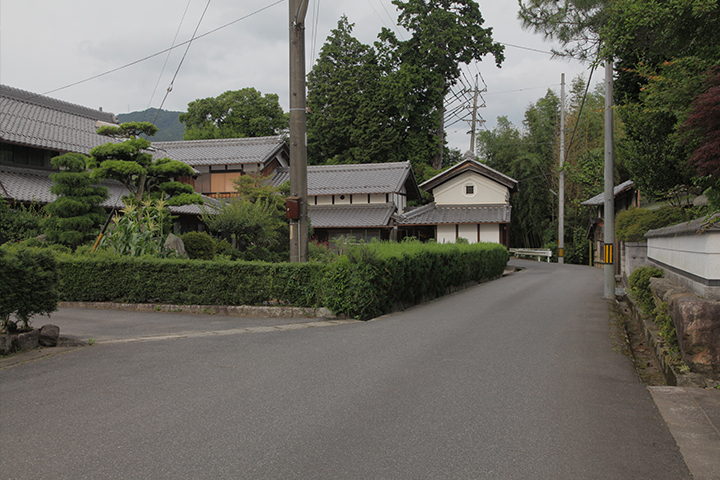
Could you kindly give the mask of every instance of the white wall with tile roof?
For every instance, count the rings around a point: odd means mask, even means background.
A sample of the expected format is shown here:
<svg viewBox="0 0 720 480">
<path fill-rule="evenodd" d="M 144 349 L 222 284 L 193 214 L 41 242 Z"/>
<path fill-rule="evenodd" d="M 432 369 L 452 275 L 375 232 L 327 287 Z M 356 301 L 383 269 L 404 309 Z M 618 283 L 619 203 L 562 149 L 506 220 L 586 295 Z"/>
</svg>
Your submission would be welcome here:
<svg viewBox="0 0 720 480">
<path fill-rule="evenodd" d="M 436 187 L 432 192 L 437 205 L 449 204 L 458 205 L 471 204 L 494 204 L 505 203 L 509 201 L 509 189 L 506 187 L 490 179 L 474 172 L 466 172 Z M 466 195 L 466 186 L 472 185 L 475 193 L 471 195 Z"/>
</svg>

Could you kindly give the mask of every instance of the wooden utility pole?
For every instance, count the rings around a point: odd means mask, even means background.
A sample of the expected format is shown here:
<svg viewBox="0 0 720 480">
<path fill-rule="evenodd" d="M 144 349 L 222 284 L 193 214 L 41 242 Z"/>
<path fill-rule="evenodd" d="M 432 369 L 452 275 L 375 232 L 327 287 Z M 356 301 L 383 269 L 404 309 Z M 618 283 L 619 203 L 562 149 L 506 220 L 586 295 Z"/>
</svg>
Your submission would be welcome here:
<svg viewBox="0 0 720 480">
<path fill-rule="evenodd" d="M 290 218 L 290 262 L 308 262 L 308 222 L 307 189 L 306 103 L 305 60 L 305 30 L 304 23 L 309 0 L 289 0 L 290 80 L 290 108 L 289 117 L 290 139 L 290 184 L 291 196 L 299 200 L 299 218 Z"/>
<path fill-rule="evenodd" d="M 614 243 L 615 239 L 614 189 L 614 157 L 613 134 L 613 61 L 608 59 L 605 63 L 605 116 L 604 139 L 604 218 L 603 225 L 604 245 L 603 251 L 604 273 L 604 299 L 615 299 L 615 260 Z"/>
<path fill-rule="evenodd" d="M 560 137 L 559 160 L 559 189 L 558 228 L 558 264 L 564 264 L 564 201 L 565 195 L 564 176 L 564 172 L 563 168 L 565 152 L 565 141 L 564 137 L 565 129 L 565 74 L 561 73 L 561 93 L 560 116 Z"/>
</svg>

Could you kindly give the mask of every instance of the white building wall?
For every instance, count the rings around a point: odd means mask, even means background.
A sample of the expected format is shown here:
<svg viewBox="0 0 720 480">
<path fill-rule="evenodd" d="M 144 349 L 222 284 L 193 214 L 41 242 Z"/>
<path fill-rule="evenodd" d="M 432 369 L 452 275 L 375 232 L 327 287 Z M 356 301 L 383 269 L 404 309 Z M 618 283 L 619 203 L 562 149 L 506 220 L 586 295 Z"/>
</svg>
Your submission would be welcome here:
<svg viewBox="0 0 720 480">
<path fill-rule="evenodd" d="M 500 233 L 500 224 L 480 224 L 480 242 L 486 242 L 499 243 L 501 242 Z"/>
<path fill-rule="evenodd" d="M 433 189 L 433 194 L 436 204 L 440 205 L 445 204 L 493 204 L 506 203 L 509 199 L 509 192 L 508 188 L 492 180 L 473 172 L 467 172 Z M 474 193 L 469 196 L 466 192 L 466 186 L 473 186 Z"/>
<path fill-rule="evenodd" d="M 466 239 L 470 243 L 477 243 L 478 237 L 477 228 L 477 224 L 462 224 L 458 226 L 458 236 Z"/>
<path fill-rule="evenodd" d="M 382 193 L 384 194 L 370 194 L 369 197 L 370 198 L 369 203 L 386 203 L 386 194 Z"/>
<path fill-rule="evenodd" d="M 455 243 L 456 239 L 456 225 L 437 225 L 437 243 Z"/>
<path fill-rule="evenodd" d="M 317 201 L 316 205 L 332 205 L 332 196 L 330 195 L 320 195 L 316 197 Z"/>
</svg>

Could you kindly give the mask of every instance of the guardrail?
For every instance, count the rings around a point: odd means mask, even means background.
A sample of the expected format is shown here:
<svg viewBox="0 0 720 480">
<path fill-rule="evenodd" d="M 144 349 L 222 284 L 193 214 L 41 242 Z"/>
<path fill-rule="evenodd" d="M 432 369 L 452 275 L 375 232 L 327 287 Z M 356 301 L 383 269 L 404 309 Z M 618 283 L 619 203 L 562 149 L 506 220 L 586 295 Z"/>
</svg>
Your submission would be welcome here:
<svg viewBox="0 0 720 480">
<path fill-rule="evenodd" d="M 537 257 L 537 261 L 541 261 L 541 257 L 546 257 L 549 263 L 552 256 L 552 251 L 544 249 L 532 249 L 514 248 L 510 248 L 509 251 L 511 254 L 517 258 L 528 256 L 532 256 Z"/>
</svg>

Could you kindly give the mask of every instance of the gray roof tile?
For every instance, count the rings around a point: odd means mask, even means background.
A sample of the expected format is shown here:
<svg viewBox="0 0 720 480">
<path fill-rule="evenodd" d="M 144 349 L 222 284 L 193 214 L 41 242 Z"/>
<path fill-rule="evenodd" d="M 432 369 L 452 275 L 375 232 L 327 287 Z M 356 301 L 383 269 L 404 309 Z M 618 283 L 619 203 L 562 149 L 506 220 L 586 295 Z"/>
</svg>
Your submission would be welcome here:
<svg viewBox="0 0 720 480">
<path fill-rule="evenodd" d="M 434 202 L 429 204 L 406 212 L 399 216 L 398 223 L 404 225 L 422 225 L 455 224 L 500 223 L 509 223 L 511 216 L 511 206 L 507 204 L 473 205 L 444 205 L 438 206 Z"/>
<path fill-rule="evenodd" d="M 408 191 L 409 199 L 419 198 L 419 194 L 411 167 L 410 162 L 396 162 L 392 163 L 357 164 L 337 165 L 307 166 L 308 195 L 368 194 L 381 193 L 395 193 L 401 192 L 404 185 Z M 290 168 L 277 168 L 271 183 L 275 186 L 279 186 L 290 179 Z"/>
<path fill-rule="evenodd" d="M 394 204 L 390 203 L 377 204 L 341 205 L 313 206 L 308 206 L 308 213 L 310 217 L 311 224 L 313 228 L 387 227 L 391 217 L 395 210 Z"/>
<path fill-rule="evenodd" d="M 157 149 L 166 151 L 170 157 L 184 162 L 192 166 L 238 164 L 263 163 L 285 147 L 285 142 L 282 136 L 264 137 L 180 141 L 164 142 L 153 142 L 152 145 Z"/>
<path fill-rule="evenodd" d="M 597 206 L 605 204 L 605 196 L 604 192 L 603 192 L 581 203 L 581 205 L 590 206 Z M 614 187 L 614 196 L 615 196 L 634 187 L 634 183 L 631 179 L 619 185 Z"/>
<path fill-rule="evenodd" d="M 3 85 L 0 85 L 0 140 L 13 143 L 63 152 L 73 152 L 87 154 L 93 147 L 109 142 L 108 138 L 96 134 L 95 124 L 98 120 L 109 123 L 118 123 L 113 113 L 99 111 Z"/>
<path fill-rule="evenodd" d="M 49 175 L 58 171 L 23 168 L 4 165 L 0 165 L 0 183 L 3 187 L 2 196 L 6 192 L 9 199 L 21 202 L 37 202 L 41 204 L 46 204 L 55 200 L 56 196 L 49 191 L 53 184 Z M 106 208 L 122 207 L 122 197 L 128 195 L 129 191 L 121 183 L 114 180 L 106 179 L 100 185 L 107 187 L 110 195 L 101 205 Z M 187 205 L 178 207 L 169 207 L 170 211 L 179 214 L 201 214 L 199 205 Z M 217 201 L 208 197 L 204 197 L 206 203 L 217 203 Z"/>
</svg>

